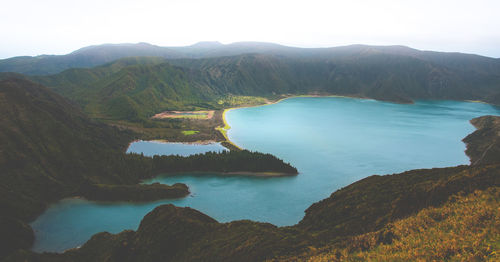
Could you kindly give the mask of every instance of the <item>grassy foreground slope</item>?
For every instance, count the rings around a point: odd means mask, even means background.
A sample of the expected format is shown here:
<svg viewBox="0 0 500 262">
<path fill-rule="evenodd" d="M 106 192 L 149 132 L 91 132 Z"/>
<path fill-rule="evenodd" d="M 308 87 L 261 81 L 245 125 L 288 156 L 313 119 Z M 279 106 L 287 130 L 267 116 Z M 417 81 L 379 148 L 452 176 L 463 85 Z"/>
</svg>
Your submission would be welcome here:
<svg viewBox="0 0 500 262">
<path fill-rule="evenodd" d="M 382 230 L 357 236 L 347 240 L 347 247 L 321 251 L 310 257 L 296 258 L 297 260 L 318 261 L 432 261 L 500 261 L 500 209 L 500 187 L 492 187 L 485 190 L 478 190 L 468 195 L 459 195 L 453 197 L 441 207 L 431 207 L 422 210 L 415 215 L 386 225 Z"/>
<path fill-rule="evenodd" d="M 189 192 L 187 186 L 180 184 L 171 186 L 161 185 L 136 185 L 140 180 L 165 172 L 198 171 L 243 171 L 258 172 L 263 171 L 274 172 L 297 173 L 296 169 L 273 156 L 254 152 L 243 151 L 219 154 L 211 153 L 189 157 L 167 156 L 153 158 L 135 154 L 124 154 L 125 148 L 136 135 L 90 119 L 77 107 L 61 96 L 44 87 L 24 79 L 8 78 L 0 81 L 0 243 L 0 258 L 19 248 L 29 248 L 33 241 L 33 232 L 28 224 L 51 203 L 65 197 L 82 196 L 95 200 L 140 201 L 186 196 Z"/>
<path fill-rule="evenodd" d="M 494 258 L 499 250 L 497 241 L 498 191 L 500 184 L 500 163 L 476 164 L 469 166 L 415 170 L 393 175 L 368 177 L 333 193 L 330 197 L 311 206 L 306 212 L 306 216 L 298 225 L 279 228 L 270 224 L 247 221 L 236 221 L 228 223 L 220 223 L 194 209 L 161 205 L 144 217 L 138 231 L 125 231 L 119 234 L 99 233 L 80 248 L 60 254 L 37 254 L 21 250 L 6 261 L 26 260 L 31 261 L 131 261 L 252 261 L 275 260 L 289 261 L 315 259 L 339 259 L 374 258 L 380 260 L 404 258 L 415 258 L 429 260 L 442 257 L 449 258 L 471 257 Z M 451 240 L 453 229 L 468 230 L 475 235 L 455 241 Z M 477 137 L 468 141 L 469 146 L 480 148 L 491 142 Z M 484 151 L 479 153 L 490 159 L 500 159 L 495 151 Z M 487 116 L 474 121 L 497 123 L 499 117 Z M 475 134 L 497 128 L 496 124 L 492 126 L 479 125 Z M 435 244 L 433 252 L 428 243 Z M 467 210 L 479 212 L 471 215 Z M 445 237 L 440 241 L 437 236 Z"/>
</svg>

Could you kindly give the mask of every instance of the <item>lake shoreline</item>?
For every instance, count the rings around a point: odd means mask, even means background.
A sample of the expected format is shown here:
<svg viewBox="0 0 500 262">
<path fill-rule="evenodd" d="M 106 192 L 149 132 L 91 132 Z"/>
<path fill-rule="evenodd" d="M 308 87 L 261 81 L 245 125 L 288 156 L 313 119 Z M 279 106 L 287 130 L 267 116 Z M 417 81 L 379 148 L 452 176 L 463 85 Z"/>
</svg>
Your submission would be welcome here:
<svg viewBox="0 0 500 262">
<path fill-rule="evenodd" d="M 215 140 L 203 140 L 193 141 L 187 142 L 171 141 L 164 139 L 155 139 L 151 140 L 135 140 L 129 144 L 129 146 L 134 142 L 141 142 L 139 141 L 146 142 L 167 143 L 170 144 L 177 144 L 196 145 L 206 145 L 218 143 L 220 143 Z"/>
<path fill-rule="evenodd" d="M 202 176 L 206 175 L 227 176 L 237 176 L 260 177 L 264 178 L 269 177 L 287 177 L 296 176 L 300 173 L 295 173 L 273 172 L 260 172 L 244 171 L 224 172 L 202 171 L 191 171 L 187 172 L 175 172 L 159 174 L 153 178 L 164 177 L 169 177 L 180 176 L 191 175 Z"/>
<path fill-rule="evenodd" d="M 222 145 L 230 150 L 232 149 L 228 147 L 234 147 L 238 150 L 242 150 L 245 148 L 240 147 L 230 140 L 226 132 L 232 128 L 226 120 L 226 113 L 233 109 L 237 109 L 257 107 L 272 105 L 276 104 L 288 99 L 297 98 L 319 98 L 328 97 L 343 98 L 366 99 L 370 99 L 375 100 L 375 99 L 364 97 L 351 96 L 337 95 L 330 95 L 310 94 L 308 95 L 286 95 L 276 100 L 268 100 L 265 104 L 251 105 L 245 105 L 228 108 L 224 109 L 221 115 L 222 121 L 225 126 L 219 126 L 215 128 L 217 130 L 221 133 L 225 140 L 220 142 L 224 143 Z"/>
<path fill-rule="evenodd" d="M 296 183 L 298 183 L 299 180 L 294 178 L 295 179 L 282 179 L 282 182 L 292 181 Z M 242 175 L 244 174 L 237 174 L 239 173 L 234 174 L 230 174 L 218 173 L 220 174 L 215 174 L 212 176 L 219 175 L 223 176 L 225 175 L 231 175 L 235 176 Z M 300 176 L 306 178 L 309 174 L 308 175 L 305 171 L 304 174 L 304 176 Z M 201 197 L 203 195 L 199 194 L 199 195 L 196 196 L 201 196 L 196 198 L 196 199 L 200 199 Z M 382 173 L 378 172 L 376 173 L 383 174 L 390 174 L 388 173 Z M 261 178 L 262 176 L 266 177 L 270 177 L 261 174 Z M 317 101 L 312 101 L 312 98 L 310 102 L 313 103 Z M 324 99 L 325 101 L 323 102 L 327 102 L 328 99 Z M 235 195 L 235 194 L 233 194 L 231 198 L 236 196 Z M 246 180 L 254 180 L 249 178 L 250 179 L 243 179 Z M 257 181 L 259 181 L 259 179 L 254 179 Z M 370 103 L 364 103 L 367 104 L 372 104 Z M 300 186 L 303 187 L 302 183 Z M 277 103 L 278 101 L 274 102 Z M 284 99 L 280 99 L 283 100 L 285 100 Z M 254 176 L 256 175 L 254 174 L 253 174 Z M 224 179 L 223 177 L 221 178 Z M 261 180 L 264 181 L 266 180 Z M 284 98 L 286 99 L 288 98 Z M 215 173 L 217 173 L 216 171 Z M 300 178 L 299 176 L 298 178 Z M 230 178 L 229 180 L 231 180 Z M 187 184 L 189 184 L 188 182 Z M 301 211 L 303 211 L 302 209 Z M 200 177 L 201 179 L 201 176 Z M 253 191 L 253 188 L 252 189 Z M 288 191 L 288 188 L 287 189 Z M 205 198 L 205 195 L 204 196 Z"/>
<path fill-rule="evenodd" d="M 296 95 L 286 94 L 276 99 L 266 99 L 267 103 L 252 105 L 242 105 L 223 109 L 220 115 L 220 119 L 224 126 L 216 126 L 213 128 L 223 136 L 215 139 L 191 141 L 180 139 L 176 139 L 171 141 L 166 139 L 156 139 L 150 140 L 136 139 L 131 141 L 126 148 L 125 153 L 132 143 L 142 141 L 155 141 L 163 143 L 176 143 L 180 144 L 205 145 L 215 143 L 221 143 L 221 145 L 229 150 L 242 150 L 246 149 L 238 145 L 229 139 L 227 133 L 231 128 L 226 118 L 226 113 L 234 109 L 238 109 L 273 105 L 288 99 L 299 98 L 325 98 L 329 97 L 336 98 L 345 98 L 356 99 L 371 100 L 399 104 L 415 104 L 415 100 L 410 102 L 411 103 L 388 100 L 381 100 L 363 96 L 358 96 L 322 94 L 308 94 Z M 459 101 L 492 105 L 493 106 L 497 106 L 497 105 L 479 100 L 449 100 L 452 101 Z M 214 114 L 213 118 L 218 118 L 218 116 Z"/>
<path fill-rule="evenodd" d="M 216 126 L 215 128 L 222 136 L 224 140 L 213 139 L 209 140 L 187 141 L 171 141 L 164 139 L 155 139 L 151 140 L 135 139 L 128 143 L 128 145 L 125 150 L 125 154 L 132 144 L 136 142 L 145 141 L 150 141 L 164 143 L 191 144 L 192 145 L 205 145 L 215 143 L 219 143 L 223 146 L 229 150 L 242 150 L 246 149 L 241 147 L 229 139 L 227 132 L 231 127 L 227 121 L 226 117 L 226 113 L 234 109 L 257 107 L 277 104 L 285 100 L 295 98 L 316 98 L 329 97 L 344 98 L 367 99 L 371 99 L 371 98 L 351 96 L 335 95 L 328 95 L 310 94 L 308 95 L 286 95 L 276 100 L 267 100 L 267 102 L 263 104 L 251 105 L 245 105 L 227 108 L 223 109 L 221 116 L 223 126 Z"/>
<path fill-rule="evenodd" d="M 343 98 L 358 99 L 371 100 L 399 104 L 415 104 L 415 101 L 412 100 L 410 103 L 393 101 L 389 100 L 382 100 L 366 97 L 357 96 L 339 95 L 332 95 L 324 94 L 326 95 L 316 94 L 308 94 L 304 95 L 283 95 L 285 96 L 276 100 L 268 100 L 268 102 L 264 104 L 254 105 L 246 105 L 233 107 L 224 109 L 221 115 L 224 126 L 220 126 L 215 128 L 224 136 L 225 140 L 220 142 L 224 143 L 225 142 L 235 147 L 240 150 L 244 148 L 237 145 L 232 141 L 228 138 L 227 131 L 231 128 L 226 119 L 226 113 L 231 110 L 245 108 L 258 107 L 276 104 L 288 99 L 297 98 L 323 98 L 327 97 L 338 98 Z M 498 105 L 486 102 L 479 100 L 449 100 L 452 101 L 460 101 L 465 102 L 485 104 L 496 107 L 500 105 Z M 435 100 L 434 98 L 430 100 Z"/>
<path fill-rule="evenodd" d="M 124 152 L 124 153 L 129 154 L 131 154 L 128 151 L 132 144 L 139 142 L 151 142 L 163 144 L 167 144 L 188 145 L 198 145 L 202 146 L 207 145 L 212 145 L 219 144 L 225 148 L 227 149 L 228 148 L 222 145 L 223 141 L 209 140 L 203 140 L 187 142 L 171 141 L 169 141 L 165 139 L 157 139 L 149 140 L 135 139 L 129 143 Z"/>
</svg>

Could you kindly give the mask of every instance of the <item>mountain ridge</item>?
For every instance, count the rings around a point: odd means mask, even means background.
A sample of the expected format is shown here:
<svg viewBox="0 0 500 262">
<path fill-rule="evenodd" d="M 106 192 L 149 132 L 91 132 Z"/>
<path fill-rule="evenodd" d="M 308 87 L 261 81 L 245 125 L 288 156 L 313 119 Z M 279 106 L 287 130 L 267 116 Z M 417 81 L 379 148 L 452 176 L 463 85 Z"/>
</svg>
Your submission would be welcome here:
<svg viewBox="0 0 500 262">
<path fill-rule="evenodd" d="M 221 56 L 230 56 L 253 53 L 272 54 L 296 57 L 310 57 L 308 56 L 320 57 L 338 55 L 343 52 L 351 52 L 353 49 L 368 50 L 368 49 L 394 53 L 419 55 L 424 54 L 428 55 L 445 54 L 448 56 L 456 56 L 471 55 L 463 53 L 453 52 L 422 51 L 401 45 L 377 46 L 358 44 L 343 46 L 332 47 L 310 48 L 295 47 L 263 42 L 238 42 L 227 44 L 223 44 L 216 42 L 201 42 L 188 46 L 166 47 L 157 46 L 146 43 L 138 43 L 110 44 L 96 45 L 84 47 L 65 55 L 18 56 L 0 60 L 0 72 L 16 72 L 30 75 L 53 74 L 58 73 L 69 68 L 91 67 L 101 65 L 121 58 L 133 56 L 157 56 L 171 59 L 180 58 L 205 58 Z M 497 60 L 497 59 L 484 56 L 474 55 L 478 58 Z"/>
</svg>

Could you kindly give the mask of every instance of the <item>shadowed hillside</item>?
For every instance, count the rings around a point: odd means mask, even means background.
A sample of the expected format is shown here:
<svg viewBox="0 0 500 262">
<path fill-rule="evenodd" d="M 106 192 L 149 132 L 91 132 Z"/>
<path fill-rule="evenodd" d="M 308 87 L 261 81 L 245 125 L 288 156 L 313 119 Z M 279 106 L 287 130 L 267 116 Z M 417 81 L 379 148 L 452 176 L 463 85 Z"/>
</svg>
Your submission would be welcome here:
<svg viewBox="0 0 500 262">
<path fill-rule="evenodd" d="M 8 243 L 0 247 L 0 256 L 12 248 L 21 247 L 30 247 L 33 240 L 31 229 L 26 223 L 42 212 L 50 202 L 73 194 L 82 183 L 116 183 L 137 181 L 141 167 L 126 163 L 124 159 L 115 158 L 116 154 L 121 151 L 132 137 L 129 133 L 120 132 L 103 124 L 92 122 L 76 107 L 68 102 L 64 98 L 41 86 L 25 80 L 9 79 L 0 82 L 0 205 L 2 221 L 9 222 L 0 224 L 2 243 L 9 237 Z"/>
<path fill-rule="evenodd" d="M 500 118 L 492 116 L 485 116 L 473 119 L 470 122 L 479 130 L 469 135 L 463 140 L 467 145 L 466 153 L 471 159 L 471 164 L 474 165 L 497 163 L 499 161 L 500 151 Z M 488 141 L 485 143 L 481 143 L 478 141 Z"/>
<path fill-rule="evenodd" d="M 128 144 L 136 135 L 89 119 L 80 109 L 49 89 L 24 79 L 10 78 L 0 81 L 0 210 L 0 241 L 5 244 L 0 245 L 0 258 L 19 248 L 29 248 L 33 242 L 33 231 L 27 223 L 35 218 L 51 203 L 66 197 L 81 196 L 96 200 L 119 201 L 149 201 L 167 198 L 177 198 L 185 196 L 189 193 L 187 185 L 177 184 L 172 186 L 162 185 L 138 185 L 141 179 L 150 178 L 163 172 L 207 171 L 234 172 L 238 171 L 257 172 L 279 172 L 297 174 L 296 169 L 271 155 L 254 152 L 240 151 L 225 153 L 209 153 L 189 157 L 167 156 L 145 157 L 141 155 L 124 153 Z"/>
<path fill-rule="evenodd" d="M 98 182 L 112 182 L 136 180 L 135 171 L 131 166 L 125 169 L 121 169 L 108 163 L 116 152 L 122 151 L 133 136 L 102 124 L 91 121 L 76 107 L 68 102 L 64 98 L 41 86 L 25 80 L 11 79 L 0 82 L 1 129 L 0 136 L 1 145 L 0 164 L 2 168 L 1 178 L 2 208 L 8 214 L 12 214 L 25 219 L 32 218 L 34 213 L 43 208 L 47 200 L 53 200 L 68 194 L 76 188 L 79 184 L 88 179 Z"/>
</svg>

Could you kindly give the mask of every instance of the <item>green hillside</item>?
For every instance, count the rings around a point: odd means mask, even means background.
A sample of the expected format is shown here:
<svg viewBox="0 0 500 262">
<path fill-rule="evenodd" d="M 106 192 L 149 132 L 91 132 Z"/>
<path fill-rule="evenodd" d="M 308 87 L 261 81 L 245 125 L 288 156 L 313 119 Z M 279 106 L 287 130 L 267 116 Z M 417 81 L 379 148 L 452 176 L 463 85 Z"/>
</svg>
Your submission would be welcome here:
<svg viewBox="0 0 500 262">
<path fill-rule="evenodd" d="M 224 45 L 217 42 L 202 42 L 191 46 L 175 47 L 160 47 L 144 43 L 132 44 L 110 44 L 86 47 L 66 55 L 52 56 L 48 55 L 33 57 L 17 57 L 0 60 L 0 72 L 14 72 L 32 75 L 41 75 L 55 74 L 71 68 L 89 68 L 106 64 L 121 58 L 143 56 L 171 59 L 198 59 L 215 58 L 209 62 L 199 62 L 205 65 L 218 66 L 219 71 L 231 70 L 230 65 L 225 62 L 218 65 L 220 61 L 219 57 L 238 56 L 253 54 L 284 59 L 277 62 L 273 61 L 271 65 L 266 61 L 240 65 L 249 68 L 240 68 L 237 75 L 223 75 L 224 81 L 214 88 L 223 90 L 234 83 L 238 86 L 237 91 L 252 95 L 259 95 L 265 88 L 267 94 L 286 90 L 292 93 L 299 91 L 303 93 L 317 90 L 339 94 L 355 95 L 391 101 L 407 102 L 411 99 L 478 99 L 498 104 L 500 100 L 499 82 L 500 60 L 471 54 L 422 51 L 403 46 L 379 46 L 355 45 L 326 48 L 296 48 L 269 43 L 249 42 L 240 42 Z M 261 72 L 265 69 L 271 69 L 271 72 Z M 264 79 L 273 80 L 268 82 L 259 81 Z M 277 84 L 277 88 L 268 88 Z"/>
<path fill-rule="evenodd" d="M 168 110 L 220 109 L 224 107 L 218 101 L 228 96 L 255 96 L 273 99 L 285 95 L 318 94 L 342 95 L 369 98 L 404 103 L 410 103 L 416 99 L 480 100 L 496 104 L 500 104 L 500 63 L 494 59 L 458 54 L 430 54 L 411 49 L 371 48 L 361 46 L 335 52 L 329 56 L 321 57 L 291 57 L 263 54 L 252 54 L 201 59 L 186 59 L 164 60 L 160 58 L 128 58 L 90 69 L 70 69 L 56 75 L 31 77 L 31 79 L 52 88 L 61 94 L 75 101 L 93 118 L 115 120 L 142 121 L 161 111 Z M 471 70 L 463 69 L 471 64 Z"/>
<path fill-rule="evenodd" d="M 172 64 L 196 69 L 201 71 L 211 84 L 221 90 L 235 94 L 253 95 L 296 94 L 318 93 L 364 97 L 397 102 L 410 102 L 416 99 L 482 100 L 493 103 L 500 103 L 495 96 L 499 94 L 500 80 L 500 64 L 493 59 L 457 54 L 440 60 L 433 56 L 419 56 L 389 52 L 383 52 L 375 49 L 353 48 L 357 52 L 346 50 L 340 54 L 321 57 L 289 57 L 258 54 L 204 59 L 170 60 Z M 469 64 L 474 65 L 472 70 L 463 69 Z M 460 61 L 454 63 L 453 57 Z"/>
<path fill-rule="evenodd" d="M 217 96 L 230 94 L 235 95 L 268 96 L 290 94 L 324 93 L 365 97 L 396 102 L 409 102 L 416 99 L 436 99 L 479 100 L 500 104 L 500 60 L 469 54 L 422 51 L 402 46 L 378 46 L 356 45 L 328 48 L 296 48 L 267 43 L 241 42 L 225 45 L 218 43 L 202 43 L 185 47 L 159 47 L 143 43 L 137 44 L 106 45 L 86 47 L 67 55 L 57 56 L 23 57 L 0 60 L 0 72 L 15 72 L 27 74 L 51 74 L 63 72 L 53 76 L 32 78 L 45 85 L 57 88 L 58 92 L 83 104 L 93 102 L 87 109 L 98 117 L 133 118 L 164 108 L 182 108 L 186 106 L 207 108 L 213 106 L 209 103 Z M 167 59 L 169 63 L 183 68 L 174 68 L 158 64 Z M 143 108 L 144 99 L 152 99 L 151 108 Z M 129 110 L 117 116 L 121 104 Z M 121 59 L 132 56 L 145 58 Z M 91 69 L 73 69 L 78 68 L 89 68 L 99 66 Z"/>
<path fill-rule="evenodd" d="M 197 79 L 196 73 L 184 68 L 176 67 L 156 58 L 127 58 L 102 66 L 91 69 L 73 69 L 67 70 L 57 75 L 44 77 L 33 77 L 32 79 L 54 89 L 57 92 L 77 102 L 92 118 L 111 119 L 123 119 L 134 121 L 149 117 L 161 111 L 186 108 L 195 109 L 197 104 L 201 104 L 205 101 L 211 101 L 215 99 L 214 91 Z"/>
</svg>

